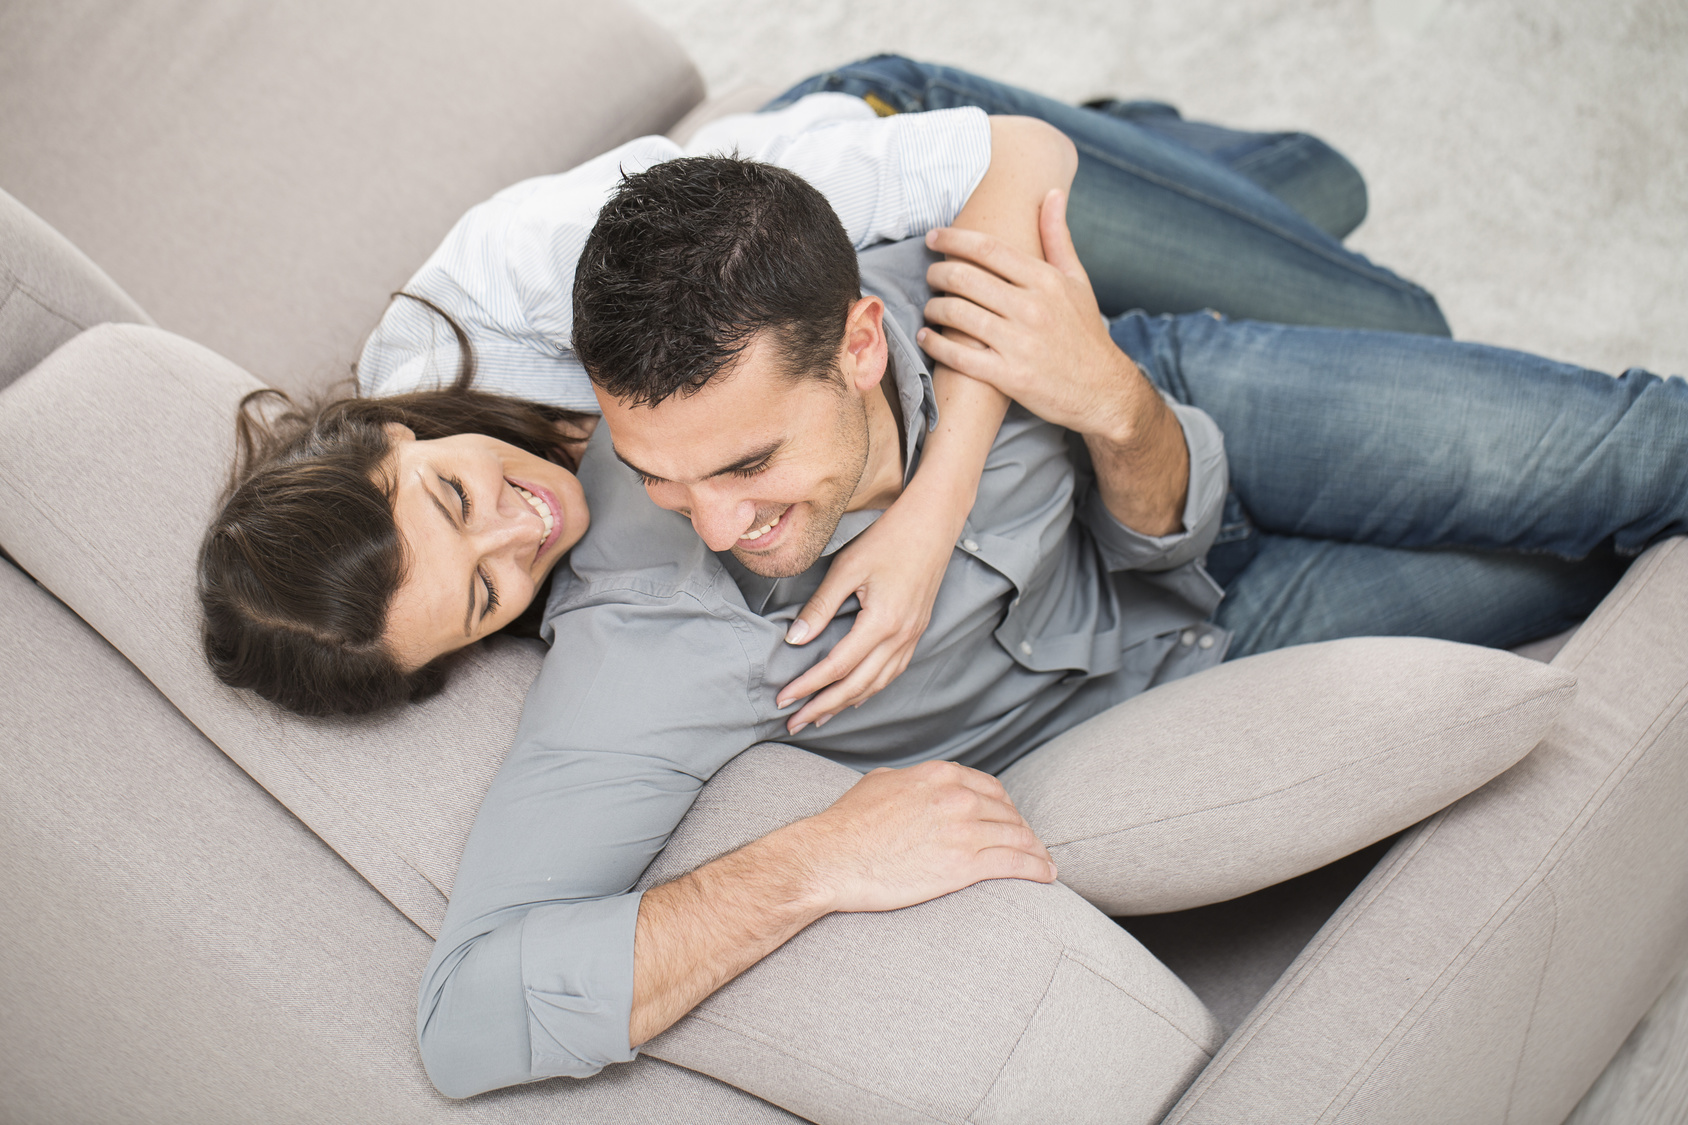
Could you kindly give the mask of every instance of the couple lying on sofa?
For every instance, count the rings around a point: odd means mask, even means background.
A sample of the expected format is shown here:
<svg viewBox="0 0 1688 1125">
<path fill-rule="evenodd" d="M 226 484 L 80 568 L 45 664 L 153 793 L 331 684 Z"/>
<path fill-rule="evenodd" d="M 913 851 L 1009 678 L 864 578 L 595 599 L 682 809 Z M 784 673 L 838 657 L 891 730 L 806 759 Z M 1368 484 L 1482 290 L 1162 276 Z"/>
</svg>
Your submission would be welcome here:
<svg viewBox="0 0 1688 1125">
<path fill-rule="evenodd" d="M 1363 191 L 1347 162 L 1307 136 L 1232 133 L 1142 102 L 1066 107 L 951 70 L 880 57 L 802 83 L 762 114 L 723 119 L 680 147 L 645 137 L 566 174 L 521 183 L 465 215 L 375 330 L 358 369 L 365 397 L 243 428 L 248 455 L 200 558 L 207 652 L 221 676 L 303 712 L 366 711 L 432 690 L 464 645 L 534 614 L 551 646 L 513 747 L 474 824 L 421 993 L 417 1028 L 430 1077 L 452 1096 L 621 1062 L 716 989 L 826 912 L 897 909 L 991 877 L 1054 880 L 1054 863 L 993 776 L 1055 735 L 1147 689 L 1234 657 L 1332 637 L 1400 633 L 1506 646 L 1563 629 L 1588 612 L 1647 544 L 1688 530 L 1688 385 L 1633 369 L 1620 378 L 1452 339 L 1429 295 L 1343 249 L 1338 240 L 1363 212 Z M 715 770 L 768 739 L 872 771 L 832 807 L 642 894 L 630 890 Z"/>
</svg>

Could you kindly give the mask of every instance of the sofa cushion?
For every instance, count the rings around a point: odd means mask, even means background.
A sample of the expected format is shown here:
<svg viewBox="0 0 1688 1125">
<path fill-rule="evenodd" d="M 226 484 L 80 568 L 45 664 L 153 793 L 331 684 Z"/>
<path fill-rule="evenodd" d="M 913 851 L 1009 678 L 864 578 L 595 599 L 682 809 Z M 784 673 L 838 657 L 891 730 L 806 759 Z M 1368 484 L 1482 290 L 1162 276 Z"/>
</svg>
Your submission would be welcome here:
<svg viewBox="0 0 1688 1125">
<path fill-rule="evenodd" d="M 1266 996 L 1168 1118 L 1168 1124 L 1266 1122 L 1562 1121 L 1688 955 L 1688 617 L 1688 540 L 1674 538 L 1641 556 L 1553 662 L 1578 676 L 1578 696 L 1537 749 L 1495 780 L 1402 836 Z"/>
<path fill-rule="evenodd" d="M 0 395 L 0 547 L 118 648 L 207 736 L 323 838 L 422 929 L 435 933 L 477 804 L 512 740 L 523 697 L 539 666 L 537 642 L 503 641 L 474 650 L 442 696 L 378 720 L 307 720 L 220 684 L 209 671 L 199 645 L 194 573 L 197 548 L 220 493 L 233 452 L 233 421 L 240 397 L 259 386 L 249 374 L 197 344 L 155 328 L 106 324 L 79 335 Z"/>
<path fill-rule="evenodd" d="M 464 210 L 519 179 L 563 170 L 637 135 L 662 132 L 702 97 L 702 82 L 672 37 L 623 0 L 401 0 L 180 3 L 82 0 L 0 5 L 0 184 L 88 253 L 164 326 L 208 345 L 290 392 L 344 377 L 389 297 L 425 259 Z"/>
<path fill-rule="evenodd" d="M 1004 772 L 1002 779 L 1023 815 L 1051 849 L 1063 882 L 1113 915 L 1164 913 L 1231 899 L 1322 866 L 1429 816 L 1513 765 L 1539 742 L 1576 690 L 1574 675 L 1506 652 L 1424 638 L 1368 636 L 1294 647 L 1238 660 L 1149 691 L 1068 731 Z"/>
<path fill-rule="evenodd" d="M 813 1120 L 825 1123 L 1014 1123 L 1030 1121 L 1156 1123 L 1224 1038 L 1220 1026 L 1186 987 L 1131 936 L 1065 887 L 1007 879 L 984 882 L 924 904 L 888 913 L 836 914 L 822 918 L 705 1001 L 689 1017 L 644 1046 L 643 1053 L 708 1073 Z M 769 744 L 742 753 L 714 776 L 641 882 L 643 888 L 668 880 L 790 822 L 824 809 L 860 778 L 852 769 L 794 748 Z"/>
<path fill-rule="evenodd" d="M 108 321 L 150 323 L 149 317 L 90 260 L 59 233 L 7 193 L 0 191 L 0 388 L 4 388 L 72 336 L 93 325 Z"/>
</svg>

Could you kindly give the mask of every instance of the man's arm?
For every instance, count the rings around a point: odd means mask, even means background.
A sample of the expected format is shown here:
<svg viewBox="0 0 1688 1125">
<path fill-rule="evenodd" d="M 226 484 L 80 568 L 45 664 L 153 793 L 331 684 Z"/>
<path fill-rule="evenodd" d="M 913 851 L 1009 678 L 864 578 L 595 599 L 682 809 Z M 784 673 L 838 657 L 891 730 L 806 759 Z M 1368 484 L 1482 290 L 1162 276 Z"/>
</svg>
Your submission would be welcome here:
<svg viewBox="0 0 1688 1125">
<path fill-rule="evenodd" d="M 1000 427 L 1008 399 L 995 388 L 938 363 L 932 375 L 938 426 L 927 435 L 919 469 L 889 511 L 835 557 L 822 584 L 797 616 L 791 643 L 817 636 L 849 597 L 856 596 L 861 607 L 851 632 L 821 660 L 779 692 L 781 705 L 813 695 L 786 723 L 792 735 L 870 697 L 902 673 L 923 633 L 954 545 L 973 506 L 985 460 Z M 958 228 L 992 235 L 1005 244 L 1041 258 L 1040 205 L 1050 189 L 1069 187 L 1078 163 L 1072 142 L 1047 123 L 1027 117 L 991 116 L 991 164 L 953 223 Z"/>
<path fill-rule="evenodd" d="M 927 304 L 928 320 L 967 333 L 986 346 L 971 349 L 924 329 L 919 342 L 937 359 L 994 386 L 1042 418 L 1083 435 L 1095 466 L 1098 486 L 1107 509 L 1121 524 L 1146 536 L 1167 536 L 1181 531 L 1190 481 L 1190 454 L 1178 419 L 1133 361 L 1112 342 L 1065 224 L 1065 193 L 1050 192 L 1041 213 L 1044 262 L 982 234 L 950 228 L 930 233 L 928 243 L 953 258 L 928 271 L 933 288 L 946 292 Z"/>
<path fill-rule="evenodd" d="M 633 1001 L 629 1026 L 629 1044 L 639 1045 L 667 1028 L 705 998 L 826 913 L 892 910 L 930 900 L 988 878 L 1022 878 L 1051 883 L 1057 875 L 1052 859 L 994 777 L 950 762 L 931 762 L 901 770 L 877 769 L 867 775 L 824 812 L 784 827 L 681 878 L 647 891 L 642 899 L 635 932 Z"/>
</svg>

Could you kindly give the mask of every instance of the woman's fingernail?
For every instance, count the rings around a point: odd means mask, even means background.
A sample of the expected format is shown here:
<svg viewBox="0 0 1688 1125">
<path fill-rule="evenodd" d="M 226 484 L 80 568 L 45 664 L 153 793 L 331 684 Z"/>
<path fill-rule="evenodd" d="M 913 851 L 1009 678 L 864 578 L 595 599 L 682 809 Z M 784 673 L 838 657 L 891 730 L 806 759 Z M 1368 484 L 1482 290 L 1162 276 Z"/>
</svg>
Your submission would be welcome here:
<svg viewBox="0 0 1688 1125">
<path fill-rule="evenodd" d="M 815 725 L 818 729 L 825 726 L 832 716 L 831 714 L 822 716 L 815 721 Z"/>
<path fill-rule="evenodd" d="M 810 725 L 808 722 L 803 722 L 798 724 L 790 730 L 790 735 L 795 736 L 799 734 Z"/>
<path fill-rule="evenodd" d="M 808 622 L 798 617 L 790 626 L 784 638 L 788 644 L 796 644 L 801 642 L 808 636 L 810 628 Z"/>
</svg>

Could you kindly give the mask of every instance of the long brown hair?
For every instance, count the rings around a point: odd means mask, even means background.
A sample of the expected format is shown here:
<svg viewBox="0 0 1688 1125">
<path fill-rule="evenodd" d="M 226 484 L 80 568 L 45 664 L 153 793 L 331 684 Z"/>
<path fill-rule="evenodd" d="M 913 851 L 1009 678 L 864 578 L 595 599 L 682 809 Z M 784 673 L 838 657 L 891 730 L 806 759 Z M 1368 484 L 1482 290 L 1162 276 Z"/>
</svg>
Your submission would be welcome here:
<svg viewBox="0 0 1688 1125">
<path fill-rule="evenodd" d="M 449 655 L 407 673 L 382 641 L 390 604 L 406 573 L 404 549 L 392 512 L 394 484 L 382 470 L 393 445 L 385 426 L 400 422 L 425 441 L 469 432 L 487 435 L 575 469 L 567 442 L 578 437 L 584 414 L 472 389 L 476 360 L 466 333 L 456 321 L 430 302 L 404 293 L 445 319 L 456 335 L 462 360 L 457 377 L 447 388 L 374 398 L 331 397 L 300 406 L 279 390 L 265 389 L 244 396 L 236 421 L 236 457 L 225 498 L 203 541 L 197 566 L 205 654 L 218 679 L 306 715 L 364 714 L 432 694 L 442 687 L 450 669 Z"/>
</svg>

